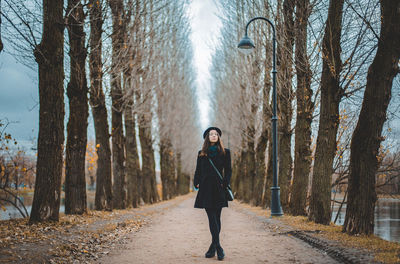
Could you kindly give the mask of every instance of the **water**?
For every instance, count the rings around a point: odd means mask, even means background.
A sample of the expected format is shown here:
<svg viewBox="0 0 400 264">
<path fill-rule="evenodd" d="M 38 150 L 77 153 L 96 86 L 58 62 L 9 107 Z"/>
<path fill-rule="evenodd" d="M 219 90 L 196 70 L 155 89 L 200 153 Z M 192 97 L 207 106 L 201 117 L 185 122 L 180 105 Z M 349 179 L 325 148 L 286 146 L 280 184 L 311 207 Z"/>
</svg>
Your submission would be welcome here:
<svg viewBox="0 0 400 264">
<path fill-rule="evenodd" d="M 5 220 L 17 218 L 21 218 L 22 216 L 18 210 L 13 206 L 4 206 L 6 207 L 6 211 L 4 211 L 0 209 L 0 220 Z M 31 212 L 33 196 L 33 193 L 29 193 L 20 197 L 20 198 L 23 202 L 26 208 L 29 213 Z M 94 199 L 92 195 L 88 195 L 87 200 L 87 205 L 88 209 L 93 210 L 94 210 Z M 64 202 L 64 198 L 61 198 L 60 212 L 64 212 L 65 211 Z M 21 209 L 25 214 L 25 212 L 22 207 Z"/>
<path fill-rule="evenodd" d="M 378 199 L 375 209 L 375 217 L 374 222 L 375 226 L 374 230 L 374 234 L 384 239 L 389 241 L 400 242 L 400 199 L 384 198 Z M 343 225 L 345 216 L 346 207 L 344 204 L 336 223 L 338 225 Z M 335 206 L 332 215 L 332 223 L 337 215 L 337 213 L 339 206 Z"/>
</svg>

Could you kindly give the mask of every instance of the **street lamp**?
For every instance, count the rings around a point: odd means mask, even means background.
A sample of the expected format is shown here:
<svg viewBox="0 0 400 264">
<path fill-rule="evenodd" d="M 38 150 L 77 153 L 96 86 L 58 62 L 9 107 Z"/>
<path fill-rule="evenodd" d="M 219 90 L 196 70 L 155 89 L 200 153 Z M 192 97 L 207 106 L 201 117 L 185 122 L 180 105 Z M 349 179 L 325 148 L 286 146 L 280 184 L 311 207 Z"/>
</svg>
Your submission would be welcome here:
<svg viewBox="0 0 400 264">
<path fill-rule="evenodd" d="M 276 66 L 276 44 L 275 29 L 273 23 L 269 19 L 262 17 L 255 17 L 250 20 L 247 24 L 245 30 L 245 35 L 239 43 L 238 47 L 241 52 L 245 54 L 249 54 L 255 48 L 254 44 L 247 34 L 249 24 L 254 21 L 258 19 L 264 20 L 270 24 L 272 28 L 273 32 L 273 66 L 272 70 L 273 78 L 273 110 L 272 123 L 273 145 L 273 185 L 271 188 L 271 216 L 279 216 L 283 215 L 280 200 L 280 188 L 278 184 L 277 165 L 278 167 L 277 158 L 278 153 L 277 148 L 277 121 L 276 110 L 277 106 L 276 91 L 276 73 L 277 75 Z"/>
</svg>

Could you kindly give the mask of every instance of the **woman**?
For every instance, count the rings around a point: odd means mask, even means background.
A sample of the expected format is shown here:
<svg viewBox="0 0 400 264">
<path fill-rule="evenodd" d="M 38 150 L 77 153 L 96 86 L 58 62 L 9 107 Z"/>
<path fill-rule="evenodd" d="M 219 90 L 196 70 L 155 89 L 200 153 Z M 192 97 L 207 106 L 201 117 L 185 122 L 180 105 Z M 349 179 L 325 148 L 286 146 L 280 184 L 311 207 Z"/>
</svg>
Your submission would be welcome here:
<svg viewBox="0 0 400 264">
<path fill-rule="evenodd" d="M 218 260 L 222 260 L 225 255 L 223 249 L 220 244 L 219 235 L 221 228 L 221 223 L 220 218 L 222 207 L 228 207 L 228 203 L 226 198 L 224 188 L 230 184 L 231 172 L 231 158 L 229 149 L 224 148 L 220 136 L 221 138 L 222 133 L 220 129 L 216 127 L 209 127 L 203 134 L 204 141 L 202 149 L 198 153 L 196 168 L 194 178 L 194 186 L 199 189 L 196 198 L 194 206 L 196 208 L 205 208 L 209 222 L 209 226 L 212 238 L 212 242 L 208 250 L 205 255 L 208 259 L 215 256 L 215 251 L 217 251 Z M 211 162 L 212 162 L 223 178 L 223 180 L 221 180 Z"/>
</svg>

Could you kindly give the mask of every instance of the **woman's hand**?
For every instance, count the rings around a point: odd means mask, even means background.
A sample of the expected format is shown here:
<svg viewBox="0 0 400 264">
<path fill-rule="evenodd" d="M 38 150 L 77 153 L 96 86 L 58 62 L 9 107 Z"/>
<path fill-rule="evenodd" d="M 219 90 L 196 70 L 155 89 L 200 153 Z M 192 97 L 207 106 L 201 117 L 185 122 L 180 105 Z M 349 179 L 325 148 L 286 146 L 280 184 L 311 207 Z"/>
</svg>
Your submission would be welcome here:
<svg viewBox="0 0 400 264">
<path fill-rule="evenodd" d="M 196 188 L 199 188 L 199 184 L 198 185 L 197 183 Z"/>
</svg>

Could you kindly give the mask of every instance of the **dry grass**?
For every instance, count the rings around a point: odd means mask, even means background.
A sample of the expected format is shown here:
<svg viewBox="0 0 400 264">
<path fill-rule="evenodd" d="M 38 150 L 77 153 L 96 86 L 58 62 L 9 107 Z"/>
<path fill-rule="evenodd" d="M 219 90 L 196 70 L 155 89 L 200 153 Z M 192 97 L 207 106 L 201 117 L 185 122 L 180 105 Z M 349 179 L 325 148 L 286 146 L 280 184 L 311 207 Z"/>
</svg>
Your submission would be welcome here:
<svg viewBox="0 0 400 264">
<path fill-rule="evenodd" d="M 308 221 L 307 217 L 299 216 L 295 216 L 285 215 L 278 219 L 297 230 L 310 231 L 319 230 L 323 231 L 318 235 L 327 239 L 337 241 L 345 247 L 364 249 L 374 253 L 375 260 L 385 263 L 400 263 L 400 243 L 392 242 L 384 240 L 374 235 L 367 236 L 365 235 L 349 235 L 342 232 L 342 227 L 337 225 L 331 224 L 327 226 Z"/>
<path fill-rule="evenodd" d="M 373 253 L 375 260 L 384 263 L 400 263 L 400 243 L 387 241 L 380 238 L 374 235 L 367 236 L 363 235 L 356 235 L 352 236 L 342 232 L 342 227 L 332 223 L 328 226 L 315 223 L 311 221 L 308 221 L 307 217 L 301 216 L 293 216 L 286 214 L 284 216 L 274 218 L 296 230 L 307 231 L 311 231 L 320 230 L 321 232 L 313 235 L 339 242 L 343 247 L 363 249 Z M 237 201 L 234 202 L 241 204 L 239 206 L 245 208 L 260 216 L 270 217 L 270 210 L 259 207 L 252 206 L 248 204 Z"/>
<path fill-rule="evenodd" d="M 398 195 L 386 194 L 378 194 L 378 198 L 387 198 L 396 199 L 400 199 L 400 195 L 396 194 Z"/>
<path fill-rule="evenodd" d="M 71 263 L 75 260 L 79 260 L 98 259 L 105 251 L 107 252 L 114 242 L 118 240 L 123 236 L 127 234 L 138 230 L 143 224 L 142 214 L 136 214 L 133 209 L 126 209 L 122 210 L 115 210 L 111 212 L 103 211 L 89 211 L 82 215 L 66 215 L 60 212 L 60 218 L 58 222 L 47 222 L 28 225 L 28 219 L 15 219 L 0 221 L 0 262 L 7 262 L 15 258 L 15 260 L 29 260 L 29 263 Z"/>
</svg>

